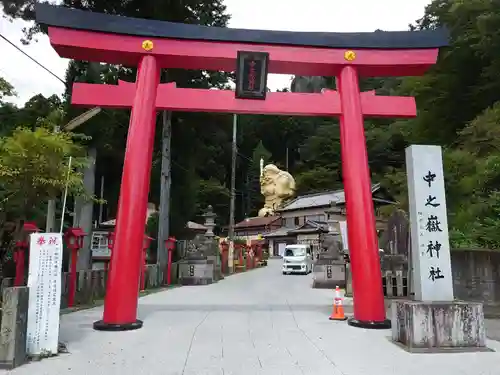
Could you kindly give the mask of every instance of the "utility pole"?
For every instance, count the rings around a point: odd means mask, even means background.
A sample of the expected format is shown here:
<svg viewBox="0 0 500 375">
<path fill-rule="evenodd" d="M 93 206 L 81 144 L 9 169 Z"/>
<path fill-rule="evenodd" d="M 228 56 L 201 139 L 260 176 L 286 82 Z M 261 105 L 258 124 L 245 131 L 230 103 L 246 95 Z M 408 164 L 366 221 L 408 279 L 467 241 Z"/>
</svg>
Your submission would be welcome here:
<svg viewBox="0 0 500 375">
<path fill-rule="evenodd" d="M 101 201 L 99 205 L 99 215 L 98 224 L 100 225 L 103 221 L 103 202 L 102 202 L 104 199 L 104 185 L 105 177 L 101 175 L 100 197 L 100 199 Z"/>
<path fill-rule="evenodd" d="M 162 153 L 161 176 L 160 204 L 159 209 L 157 253 L 157 262 L 163 270 L 166 267 L 168 259 L 168 255 L 165 248 L 165 242 L 169 236 L 170 199 L 171 179 L 171 126 L 172 112 L 168 111 L 162 111 L 162 123 L 163 127 L 162 134 Z"/>
<path fill-rule="evenodd" d="M 286 171 L 290 170 L 289 169 L 289 149 L 287 145 L 286 150 Z"/>
<path fill-rule="evenodd" d="M 47 233 L 51 233 L 55 231 L 55 218 L 56 204 L 56 200 L 51 198 L 48 202 L 47 212 L 46 225 L 46 231 Z"/>
<path fill-rule="evenodd" d="M 85 236 L 83 242 L 83 248 L 78 252 L 77 267 L 77 271 L 91 269 L 92 265 L 92 256 L 91 245 L 92 239 L 90 234 L 93 226 L 93 221 L 94 203 L 91 201 L 87 201 L 81 197 L 75 197 L 74 210 L 74 222 L 73 226 L 77 226 L 83 229 L 84 232 L 89 233 L 89 235 Z M 88 147 L 87 156 L 89 163 L 86 167 L 82 169 L 84 189 L 89 195 L 93 196 L 95 192 L 95 181 L 97 153 L 97 149 L 94 147 Z"/>
<path fill-rule="evenodd" d="M 95 107 L 78 116 L 72 120 L 62 127 L 62 131 L 71 131 L 82 124 L 89 120 L 96 115 L 101 112 L 101 107 Z M 51 198 L 48 203 L 47 211 L 46 224 L 46 233 L 55 232 L 55 222 L 56 200 Z M 55 125 L 53 130 L 55 134 L 61 130 L 59 126 Z M 60 219 L 64 221 L 64 218 Z"/>
<path fill-rule="evenodd" d="M 246 203 L 246 207 L 244 213 L 245 213 L 245 217 L 247 217 L 250 215 L 251 209 L 251 191 L 252 191 L 248 174 L 248 172 L 245 178 L 245 183 Z"/>
<path fill-rule="evenodd" d="M 233 126 L 232 149 L 232 154 L 231 177 L 230 216 L 229 223 L 229 232 L 228 234 L 230 247 L 229 252 L 229 267 L 231 270 L 233 266 L 234 250 L 234 236 L 235 214 L 235 200 L 236 196 L 235 192 L 236 176 L 237 145 L 237 114 L 233 114 Z"/>
<path fill-rule="evenodd" d="M 46 225 L 46 233 L 50 233 L 55 232 L 55 220 L 56 204 L 56 200 L 51 198 L 48 202 L 47 210 Z M 55 125 L 54 124 L 53 132 L 55 133 L 59 132 L 59 126 Z"/>
<path fill-rule="evenodd" d="M 244 191 L 242 191 L 238 194 L 240 195 L 241 205 L 241 212 L 244 217 L 246 217 L 246 211 L 245 207 L 246 197 L 246 192 Z M 242 178 L 244 178 L 243 175 Z"/>
</svg>

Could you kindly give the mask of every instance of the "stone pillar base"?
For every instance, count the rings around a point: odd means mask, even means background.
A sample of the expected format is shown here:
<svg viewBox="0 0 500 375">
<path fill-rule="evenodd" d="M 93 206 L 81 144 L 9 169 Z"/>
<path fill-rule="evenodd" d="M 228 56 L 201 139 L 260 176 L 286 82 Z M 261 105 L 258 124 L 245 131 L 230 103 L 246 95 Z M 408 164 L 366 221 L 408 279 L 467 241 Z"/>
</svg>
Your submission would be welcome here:
<svg viewBox="0 0 500 375">
<path fill-rule="evenodd" d="M 410 352 L 432 353 L 445 352 L 492 351 L 486 347 L 486 336 L 485 332 L 483 307 L 482 303 L 456 301 L 449 302 L 392 301 L 392 341 Z"/>
<path fill-rule="evenodd" d="M 179 285 L 206 285 L 211 284 L 217 281 L 215 267 L 215 265 L 212 261 L 200 259 L 187 259 L 189 260 L 179 261 Z"/>
<path fill-rule="evenodd" d="M 353 297 L 352 280 L 352 274 L 350 271 L 350 263 L 346 263 L 345 274 L 345 292 L 344 296 L 347 297 Z"/>
<path fill-rule="evenodd" d="M 312 287 L 319 289 L 335 289 L 337 285 L 340 288 L 345 288 L 345 266 L 344 262 L 318 259 L 313 266 L 313 283 Z"/>
</svg>

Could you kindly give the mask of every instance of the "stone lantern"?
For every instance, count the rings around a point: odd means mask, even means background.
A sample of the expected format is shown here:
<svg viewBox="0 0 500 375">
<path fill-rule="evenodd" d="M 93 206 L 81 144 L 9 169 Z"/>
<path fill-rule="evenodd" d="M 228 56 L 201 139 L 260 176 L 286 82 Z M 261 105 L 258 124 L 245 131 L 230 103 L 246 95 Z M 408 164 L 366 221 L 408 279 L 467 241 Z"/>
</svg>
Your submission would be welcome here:
<svg viewBox="0 0 500 375">
<path fill-rule="evenodd" d="M 205 234 L 206 242 L 206 253 L 208 261 L 213 261 L 214 267 L 214 276 L 217 281 L 222 278 L 221 262 L 219 249 L 217 244 L 214 239 L 215 235 L 213 231 L 216 225 L 215 220 L 217 214 L 213 212 L 213 208 L 210 204 L 203 215 L 205 219 L 204 226 L 208 228 Z"/>
<path fill-rule="evenodd" d="M 215 220 L 217 216 L 217 214 L 213 212 L 213 208 L 210 204 L 207 208 L 206 212 L 202 215 L 205 219 L 205 221 L 204 226 L 208 228 L 205 234 L 205 237 L 212 240 L 215 235 L 213 231 L 216 225 Z"/>
<path fill-rule="evenodd" d="M 213 231 L 215 225 L 215 219 L 217 215 L 213 212 L 212 206 L 208 206 L 206 211 L 202 216 L 206 219 L 204 224 L 207 228 L 205 235 L 198 235 L 192 240 L 188 242 L 186 258 L 178 262 L 179 276 L 179 283 L 182 285 L 203 285 L 210 284 L 220 279 L 220 265 L 218 253 L 218 247 L 214 239 L 215 235 Z"/>
<path fill-rule="evenodd" d="M 344 253 L 342 241 L 338 227 L 338 221 L 333 218 L 340 213 L 336 206 L 335 202 L 330 202 L 330 206 L 326 211 L 328 228 L 329 232 L 321 235 L 320 244 L 322 250 L 316 257 L 313 268 L 313 288 L 320 288 L 335 289 L 336 286 L 345 287 L 346 283 L 346 267 L 344 257 Z"/>
</svg>

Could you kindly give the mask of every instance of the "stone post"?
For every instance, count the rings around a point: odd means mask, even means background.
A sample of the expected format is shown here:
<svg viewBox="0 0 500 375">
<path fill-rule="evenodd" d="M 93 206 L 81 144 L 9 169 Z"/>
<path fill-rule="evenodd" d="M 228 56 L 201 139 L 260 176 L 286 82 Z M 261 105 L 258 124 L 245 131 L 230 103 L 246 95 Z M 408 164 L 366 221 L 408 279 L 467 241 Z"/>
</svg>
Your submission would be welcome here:
<svg viewBox="0 0 500 375">
<path fill-rule="evenodd" d="M 3 290 L 2 316 L 0 336 L 0 368 L 5 369 L 13 369 L 22 365 L 27 361 L 27 353 L 26 349 L 27 337 L 27 322 L 29 295 L 29 287 L 11 287 Z"/>
<path fill-rule="evenodd" d="M 206 239 L 201 235 L 197 235 L 194 239 L 188 242 L 185 259 L 178 262 L 178 271 L 179 283 L 182 285 L 204 285 L 214 283 L 214 269 L 215 265 L 213 261 L 208 259 L 207 252 L 207 246 Z"/>
<path fill-rule="evenodd" d="M 336 227 L 337 221 L 332 218 L 337 211 L 333 209 L 335 203 L 331 203 L 330 209 L 325 210 L 327 218 L 329 233 L 321 235 L 320 242 L 320 246 L 323 250 L 318 255 L 314 261 L 313 270 L 313 288 L 319 288 L 334 289 L 338 286 L 344 288 L 346 284 L 346 280 L 345 263 L 343 258 L 341 240 L 339 233 Z"/>
<path fill-rule="evenodd" d="M 442 152 L 440 146 L 413 145 L 406 148 L 406 158 L 411 230 L 411 259 L 414 275 L 412 279 L 415 301 L 393 301 L 392 306 L 392 340 L 410 351 L 429 352 L 452 351 L 487 351 L 483 307 L 481 303 L 456 301 L 454 298 L 447 216 Z"/>
</svg>

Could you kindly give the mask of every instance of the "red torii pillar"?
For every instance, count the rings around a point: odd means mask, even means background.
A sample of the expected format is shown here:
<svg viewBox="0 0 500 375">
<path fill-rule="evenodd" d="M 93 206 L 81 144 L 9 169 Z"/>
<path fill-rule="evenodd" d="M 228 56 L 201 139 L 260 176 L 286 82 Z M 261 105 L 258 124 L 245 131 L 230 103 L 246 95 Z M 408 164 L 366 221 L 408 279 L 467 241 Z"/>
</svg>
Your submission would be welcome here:
<svg viewBox="0 0 500 375">
<path fill-rule="evenodd" d="M 345 190 L 354 300 L 354 317 L 348 324 L 369 328 L 389 328 L 391 323 L 386 319 L 374 213 L 363 123 L 364 116 L 389 117 L 416 117 L 415 99 L 407 97 L 377 97 L 374 92 L 359 92 L 359 75 L 372 76 L 392 76 L 421 75 L 437 61 L 438 47 L 444 45 L 442 39 L 430 44 L 428 31 L 421 39 L 418 32 L 393 34 L 390 38 L 399 38 L 399 50 L 388 47 L 350 49 L 287 46 L 273 42 L 258 45 L 241 42 L 217 42 L 200 39 L 179 40 L 169 23 L 164 23 L 163 27 L 173 30 L 171 36 L 159 36 L 150 40 L 133 34 L 138 20 L 102 14 L 97 24 L 89 13 L 41 4 L 37 6 L 37 21 L 48 26 L 50 42 L 62 57 L 139 66 L 136 83 L 119 82 L 119 85 L 97 85 L 77 83 L 73 86 L 72 103 L 76 105 L 115 108 L 132 108 L 124 163 L 116 229 L 103 316 L 103 320 L 94 323 L 94 328 L 102 330 L 126 330 L 140 328 L 142 323 L 137 317 L 137 292 L 140 274 L 140 266 L 157 110 L 272 114 L 340 117 L 343 176 Z M 234 92 L 224 91 L 176 88 L 174 84 L 159 84 L 160 68 L 174 68 L 234 71 L 238 51 L 263 51 L 270 54 L 269 73 L 275 73 L 320 76 L 336 76 L 338 80 L 338 91 L 326 90 L 320 94 L 282 93 L 268 93 L 265 100 L 236 99 Z M 204 30 L 192 25 L 185 25 L 201 36 Z M 409 39 L 416 46 L 413 50 L 407 46 Z M 269 34 L 267 39 L 272 40 L 277 36 Z M 129 35 L 119 34 L 127 30 Z M 232 33 L 225 28 L 224 33 Z M 240 37 L 236 31 L 234 38 Z"/>
<path fill-rule="evenodd" d="M 136 86 L 136 93 L 133 101 L 127 140 L 120 195 L 118 206 L 114 239 L 114 250 L 111 255 L 111 265 L 108 278 L 103 319 L 94 323 L 94 328 L 106 330 L 128 330 L 142 327 L 142 321 L 137 319 L 137 290 L 141 272 L 140 267 L 144 236 L 144 225 L 147 212 L 147 207 L 156 122 L 156 108 L 155 104 L 158 84 L 160 80 L 160 67 L 156 58 L 150 55 L 145 55 L 139 63 Z M 123 251 L 127 248 L 132 249 L 140 249 L 140 251 Z"/>
<path fill-rule="evenodd" d="M 382 277 L 379 254 L 379 248 L 377 235 L 370 176 L 364 128 L 364 121 L 359 90 L 359 79 L 355 68 L 351 66 L 345 66 L 341 71 L 337 81 L 341 100 L 342 112 L 340 119 L 341 150 L 342 170 L 348 228 L 348 241 L 352 275 L 353 291 L 356 295 L 354 307 L 355 311 L 354 319 L 349 320 L 349 324 L 359 326 L 370 324 L 375 328 L 390 328 L 390 321 L 386 320 L 384 294 L 380 290 Z M 361 252 L 357 249 L 366 249 L 369 251 Z M 351 226 L 355 227 L 349 230 Z"/>
</svg>

